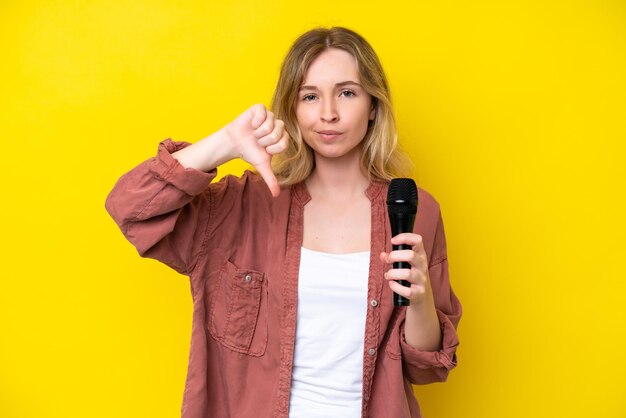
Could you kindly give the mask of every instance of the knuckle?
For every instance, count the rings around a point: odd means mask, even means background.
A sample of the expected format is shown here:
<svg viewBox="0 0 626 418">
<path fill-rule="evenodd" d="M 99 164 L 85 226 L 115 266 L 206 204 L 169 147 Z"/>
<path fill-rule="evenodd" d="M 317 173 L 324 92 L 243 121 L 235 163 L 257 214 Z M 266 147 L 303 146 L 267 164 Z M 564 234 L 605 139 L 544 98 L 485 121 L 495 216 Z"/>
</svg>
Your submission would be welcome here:
<svg viewBox="0 0 626 418">
<path fill-rule="evenodd" d="M 280 141 L 273 145 L 278 152 L 282 152 L 286 150 L 287 148 L 287 144 L 284 142 L 282 141 Z"/>
<path fill-rule="evenodd" d="M 255 118 L 260 121 L 264 120 L 265 109 L 263 105 L 259 104 L 254 104 L 249 110 L 249 112 L 251 112 L 253 118 Z"/>
</svg>

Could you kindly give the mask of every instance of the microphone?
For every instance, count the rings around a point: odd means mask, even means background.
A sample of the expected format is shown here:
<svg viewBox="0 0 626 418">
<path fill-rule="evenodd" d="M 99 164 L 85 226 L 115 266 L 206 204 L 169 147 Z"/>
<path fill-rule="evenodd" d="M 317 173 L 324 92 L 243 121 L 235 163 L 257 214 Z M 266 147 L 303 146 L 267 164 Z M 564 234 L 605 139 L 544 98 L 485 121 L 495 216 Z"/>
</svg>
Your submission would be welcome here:
<svg viewBox="0 0 626 418">
<path fill-rule="evenodd" d="M 391 180 L 388 190 L 387 199 L 387 205 L 392 237 L 405 232 L 413 232 L 415 218 L 417 210 L 418 201 L 417 187 L 413 179 L 407 178 L 397 178 Z M 393 298 L 394 306 L 408 306 L 410 301 L 404 297 L 393 292 Z M 411 265 L 407 262 L 393 262 L 393 269 L 410 269 Z M 408 244 L 392 245 L 394 251 L 396 250 L 413 249 Z M 397 282 L 406 287 L 410 287 L 410 282 L 402 279 Z"/>
</svg>

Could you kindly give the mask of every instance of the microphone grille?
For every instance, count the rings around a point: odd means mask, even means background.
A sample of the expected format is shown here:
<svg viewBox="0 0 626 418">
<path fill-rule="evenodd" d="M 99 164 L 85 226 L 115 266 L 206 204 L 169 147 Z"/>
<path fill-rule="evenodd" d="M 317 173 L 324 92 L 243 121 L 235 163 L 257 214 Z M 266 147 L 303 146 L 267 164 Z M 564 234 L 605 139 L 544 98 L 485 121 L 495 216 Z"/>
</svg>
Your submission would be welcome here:
<svg viewBox="0 0 626 418">
<path fill-rule="evenodd" d="M 418 198 L 417 187 L 413 179 L 407 178 L 396 178 L 391 180 L 388 190 L 387 199 L 387 204 L 401 204 L 413 206 L 417 206 Z"/>
</svg>

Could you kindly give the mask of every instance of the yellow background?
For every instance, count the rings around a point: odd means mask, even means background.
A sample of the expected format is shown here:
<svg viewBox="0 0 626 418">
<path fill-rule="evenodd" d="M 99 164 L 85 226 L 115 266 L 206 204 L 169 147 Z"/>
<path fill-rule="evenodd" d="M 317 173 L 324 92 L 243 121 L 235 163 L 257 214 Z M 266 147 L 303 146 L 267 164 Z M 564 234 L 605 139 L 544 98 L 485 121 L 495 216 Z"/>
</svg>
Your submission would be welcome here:
<svg viewBox="0 0 626 418">
<path fill-rule="evenodd" d="M 1 206 L 0 335 L 0 417 L 179 417 L 190 337 L 191 297 L 187 279 L 154 261 L 141 259 L 124 239 L 104 210 L 104 199 L 119 175 L 155 153 L 158 141 L 167 137 L 195 142 L 222 126 L 256 101 L 269 104 L 281 60 L 295 36 L 317 25 L 343 25 L 361 32 L 376 49 L 390 78 L 402 142 L 415 161 L 417 181 L 440 201 L 446 223 L 452 283 L 465 308 L 460 327 L 459 365 L 446 383 L 415 388 L 426 417 L 626 417 L 625 383 L 624 220 L 626 113 L 626 5 L 622 0 L 520 1 L 275 1 L 45 1 L 0 2 L 0 113 L 3 141 Z M 241 171 L 243 165 L 231 164 L 221 173 Z"/>
</svg>

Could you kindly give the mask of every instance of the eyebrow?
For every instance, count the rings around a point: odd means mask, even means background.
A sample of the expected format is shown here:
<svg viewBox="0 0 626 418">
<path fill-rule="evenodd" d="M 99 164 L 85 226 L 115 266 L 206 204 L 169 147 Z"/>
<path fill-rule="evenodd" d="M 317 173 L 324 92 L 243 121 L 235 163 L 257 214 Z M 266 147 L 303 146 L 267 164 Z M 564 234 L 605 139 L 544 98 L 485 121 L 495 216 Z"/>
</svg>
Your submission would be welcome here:
<svg viewBox="0 0 626 418">
<path fill-rule="evenodd" d="M 358 83 L 353 81 L 347 80 L 349 81 L 345 81 L 341 82 L 335 84 L 335 88 L 340 87 L 342 87 L 348 85 L 354 85 L 359 87 L 363 87 Z M 316 91 L 320 90 L 315 86 L 307 85 L 303 85 L 298 89 L 301 90 L 312 90 Z"/>
</svg>

